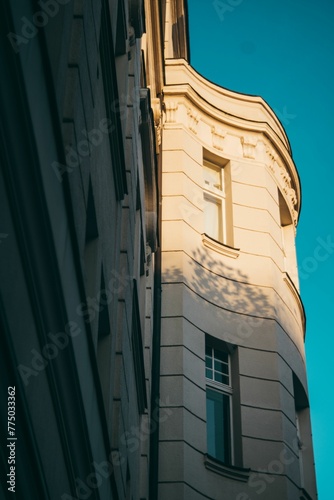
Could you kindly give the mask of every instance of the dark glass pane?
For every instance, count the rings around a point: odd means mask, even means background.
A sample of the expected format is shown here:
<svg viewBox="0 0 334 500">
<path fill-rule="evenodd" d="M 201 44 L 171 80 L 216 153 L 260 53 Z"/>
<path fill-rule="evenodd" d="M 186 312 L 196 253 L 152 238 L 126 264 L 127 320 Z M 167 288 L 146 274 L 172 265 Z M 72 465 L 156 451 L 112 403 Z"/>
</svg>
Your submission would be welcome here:
<svg viewBox="0 0 334 500">
<path fill-rule="evenodd" d="M 225 463 L 231 463 L 230 424 L 230 397 L 225 394 L 207 388 L 207 436 L 208 454 Z"/>
<path fill-rule="evenodd" d="M 220 372 L 224 371 L 222 370 L 223 364 L 222 362 L 215 359 L 214 362 L 214 366 L 215 370 L 219 371 Z"/>
<path fill-rule="evenodd" d="M 214 380 L 220 383 L 227 385 L 229 385 L 229 378 L 228 376 L 223 374 L 219 372 L 215 372 L 214 376 Z"/>
<path fill-rule="evenodd" d="M 207 356 L 206 357 L 206 367 L 211 368 L 212 368 L 212 358 Z"/>
<path fill-rule="evenodd" d="M 206 377 L 210 379 L 213 379 L 213 373 L 211 369 L 206 368 Z"/>
<path fill-rule="evenodd" d="M 223 361 L 227 363 L 228 361 L 228 354 L 222 351 L 215 349 L 214 352 L 214 357 L 218 360 Z"/>
<path fill-rule="evenodd" d="M 215 402 L 210 393 L 209 389 L 207 392 L 206 406 L 207 418 L 207 450 L 209 455 L 216 457 L 216 449 L 215 426 Z"/>
<path fill-rule="evenodd" d="M 228 364 L 224 364 L 223 362 L 222 366 L 222 370 L 221 370 L 224 374 L 228 375 L 229 373 L 228 368 Z"/>
<path fill-rule="evenodd" d="M 213 357 L 212 356 L 212 348 L 210 346 L 206 346 L 206 351 L 205 349 L 206 355 L 207 356 Z"/>
</svg>

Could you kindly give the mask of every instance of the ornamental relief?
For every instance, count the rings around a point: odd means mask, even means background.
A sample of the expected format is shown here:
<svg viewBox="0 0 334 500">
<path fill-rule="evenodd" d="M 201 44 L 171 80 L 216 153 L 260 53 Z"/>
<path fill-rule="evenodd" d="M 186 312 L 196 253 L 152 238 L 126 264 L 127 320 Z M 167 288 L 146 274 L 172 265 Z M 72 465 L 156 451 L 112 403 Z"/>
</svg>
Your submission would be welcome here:
<svg viewBox="0 0 334 500">
<path fill-rule="evenodd" d="M 188 120 L 188 128 L 195 134 L 197 134 L 197 129 L 198 123 L 200 119 L 200 115 L 194 110 L 192 108 L 188 108 L 187 110 Z"/>
<path fill-rule="evenodd" d="M 246 158 L 255 159 L 256 150 L 255 152 L 255 150 L 257 145 L 258 139 L 255 137 L 248 136 L 244 136 L 240 138 L 243 149 L 243 156 Z"/>
<path fill-rule="evenodd" d="M 168 101 L 165 102 L 166 122 L 167 123 L 176 123 L 176 112 L 178 109 L 178 103 L 173 101 L 168 100 Z"/>
<path fill-rule="evenodd" d="M 161 104 L 160 99 L 156 98 L 152 98 L 152 108 L 154 120 L 154 124 L 156 135 L 156 141 L 157 151 L 161 144 L 162 130 L 162 115 Z"/>
<path fill-rule="evenodd" d="M 268 145 L 266 149 L 267 157 L 267 162 L 266 164 L 268 168 L 273 174 L 278 181 L 279 184 L 289 203 L 294 224 L 297 225 L 298 213 L 295 209 L 297 202 L 297 196 L 296 191 L 292 188 L 291 183 L 291 178 L 286 168 L 278 161 L 279 157 L 275 151 Z"/>
<path fill-rule="evenodd" d="M 224 147 L 224 140 L 227 133 L 226 130 L 224 130 L 218 127 L 214 126 L 211 127 L 212 139 L 212 146 L 216 149 L 222 151 L 223 151 Z"/>
</svg>

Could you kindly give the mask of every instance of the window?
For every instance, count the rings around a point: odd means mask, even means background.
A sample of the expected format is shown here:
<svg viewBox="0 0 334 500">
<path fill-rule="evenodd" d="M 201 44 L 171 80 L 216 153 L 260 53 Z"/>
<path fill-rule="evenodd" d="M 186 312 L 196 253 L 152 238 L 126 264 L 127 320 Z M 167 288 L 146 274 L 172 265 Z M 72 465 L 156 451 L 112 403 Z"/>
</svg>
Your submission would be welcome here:
<svg viewBox="0 0 334 500">
<path fill-rule="evenodd" d="M 207 339 L 205 357 L 206 383 L 207 383 L 206 392 L 207 428 L 207 440 L 208 454 L 226 464 L 232 464 L 232 396 L 230 359 L 230 355 L 227 350 L 218 348 Z"/>
<path fill-rule="evenodd" d="M 133 303 L 132 326 L 132 346 L 134 365 L 135 379 L 137 391 L 137 395 L 138 409 L 140 414 L 143 414 L 148 407 L 147 402 L 146 384 L 145 375 L 145 369 L 143 351 L 142 333 L 141 328 L 140 315 L 137 286 L 137 282 L 134 278 L 133 283 Z"/>
<path fill-rule="evenodd" d="M 83 259 L 84 259 L 84 274 L 85 286 L 87 301 L 89 297 L 95 297 L 99 289 L 99 269 L 100 265 L 99 254 L 99 237 L 95 205 L 92 183 L 90 177 L 89 181 L 87 201 L 86 222 L 85 243 Z M 90 324 L 94 345 L 96 348 L 97 338 L 97 315 L 95 315 Z"/>
<path fill-rule="evenodd" d="M 111 371 L 111 350 L 112 338 L 108 305 L 109 303 L 108 297 L 106 294 L 106 290 L 103 269 L 101 265 L 101 272 L 99 300 L 98 328 L 97 339 L 96 356 L 104 404 L 106 415 L 108 420 L 110 401 L 109 403 L 110 393 Z"/>
<path fill-rule="evenodd" d="M 280 190 L 278 188 L 278 194 L 279 208 L 281 229 L 282 243 L 282 247 L 284 259 L 284 269 L 288 274 L 294 285 L 298 287 L 298 277 L 296 256 L 295 241 L 295 229 L 287 203 L 284 198 Z"/>
<path fill-rule="evenodd" d="M 213 197 L 204 194 L 204 232 L 209 236 L 213 238 L 218 241 L 223 241 L 223 232 L 222 211 L 222 207 L 221 202 Z"/>
<path fill-rule="evenodd" d="M 101 27 L 100 34 L 100 56 L 106 107 L 106 116 L 109 120 L 110 126 L 110 131 L 108 135 L 109 141 L 117 200 L 123 200 L 127 190 L 127 186 L 125 157 L 123 145 L 121 117 L 121 108 L 119 99 L 114 49 L 113 38 L 113 34 L 111 31 L 109 4 L 108 0 L 103 0 L 102 5 Z M 123 15 L 119 9 L 119 16 Z M 122 2 L 119 3 L 120 7 L 122 9 Z M 121 46 L 117 48 L 121 51 Z M 118 46 L 121 43 L 116 42 Z"/>
<path fill-rule="evenodd" d="M 118 0 L 117 13 L 116 37 L 115 50 L 115 55 L 118 56 L 126 53 L 126 48 L 127 30 L 125 10 L 124 4 L 124 0 Z"/>
<path fill-rule="evenodd" d="M 303 488 L 308 489 L 309 483 L 309 476 L 304 474 L 304 455 L 306 448 L 304 441 L 307 442 L 307 434 L 309 427 L 309 407 L 308 398 L 304 388 L 301 382 L 294 372 L 293 374 L 293 383 L 295 403 L 295 423 L 296 427 L 295 448 L 298 454 L 299 469 L 300 475 L 300 487 Z"/>
<path fill-rule="evenodd" d="M 231 190 L 231 186 L 230 165 L 227 161 L 213 155 L 205 151 L 203 162 L 203 180 L 204 220 L 204 233 L 209 237 L 219 242 L 229 246 L 233 246 Z"/>
<path fill-rule="evenodd" d="M 204 164 L 203 168 L 203 172 L 204 182 L 207 188 L 210 189 L 221 191 L 223 190 L 223 182 L 222 184 L 223 173 L 221 168 L 208 161 L 205 161 Z"/>
<path fill-rule="evenodd" d="M 223 393 L 207 388 L 207 401 L 206 405 L 207 409 L 207 438 L 208 454 L 220 460 L 225 463 L 231 463 L 230 436 L 230 397 Z"/>
<path fill-rule="evenodd" d="M 207 379 L 213 380 L 220 383 L 230 386 L 229 359 L 229 354 L 218 349 L 215 349 L 208 344 L 206 347 L 206 375 Z"/>
<path fill-rule="evenodd" d="M 223 187 L 224 187 L 223 176 L 225 170 L 205 160 L 203 168 L 204 190 L 204 233 L 218 241 L 222 242 L 226 241 L 225 220 L 225 197 Z"/>
</svg>

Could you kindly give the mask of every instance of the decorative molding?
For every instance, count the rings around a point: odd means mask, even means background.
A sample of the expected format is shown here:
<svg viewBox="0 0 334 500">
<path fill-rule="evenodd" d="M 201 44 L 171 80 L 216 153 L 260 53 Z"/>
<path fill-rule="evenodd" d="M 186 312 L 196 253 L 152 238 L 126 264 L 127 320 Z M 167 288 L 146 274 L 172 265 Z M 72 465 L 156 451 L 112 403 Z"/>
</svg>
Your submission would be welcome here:
<svg viewBox="0 0 334 500">
<path fill-rule="evenodd" d="M 145 207 L 146 211 L 145 218 L 147 240 L 153 252 L 155 252 L 157 247 L 157 187 L 156 164 L 156 149 L 154 129 L 154 117 L 151 105 L 150 90 L 143 87 L 140 91 L 140 97 L 141 123 L 140 128 L 142 147 L 144 169 L 145 189 Z"/>
<path fill-rule="evenodd" d="M 282 179 L 284 185 L 289 186 L 291 186 L 291 178 L 287 171 L 286 170 L 282 165 L 279 165 L 280 171 L 280 175 Z"/>
<path fill-rule="evenodd" d="M 166 123 L 176 123 L 176 112 L 178 109 L 178 103 L 168 100 L 165 104 L 166 119 Z"/>
<path fill-rule="evenodd" d="M 292 215 L 295 227 L 295 236 L 296 234 L 296 228 L 298 221 L 298 211 L 294 209 L 292 212 Z"/>
<path fill-rule="evenodd" d="M 259 140 L 255 148 L 256 160 L 267 162 L 266 147 L 270 147 L 273 151 L 274 156 L 270 161 L 276 160 L 282 163 L 291 176 L 291 187 L 295 189 L 298 201 L 294 208 L 299 213 L 300 199 L 300 183 L 296 167 L 292 158 L 289 143 L 282 125 L 269 107 L 261 98 L 247 95 L 241 95 L 218 86 L 208 81 L 200 75 L 184 60 L 166 59 L 164 95 L 166 99 L 185 100 L 185 106 L 195 108 L 201 115 L 201 119 L 209 125 L 209 134 L 211 135 L 211 126 L 215 124 L 227 129 L 229 134 L 240 137 L 244 136 L 251 138 L 255 137 Z M 212 138 L 209 137 L 210 147 L 212 147 Z M 259 147 L 260 140 L 264 147 Z M 242 157 L 242 146 L 240 142 L 241 155 Z"/>
<path fill-rule="evenodd" d="M 191 108 L 188 108 L 187 112 L 188 118 L 188 128 L 195 134 L 197 134 L 197 129 L 198 123 L 200 119 L 200 115 L 195 111 Z"/>
<path fill-rule="evenodd" d="M 159 98 L 153 98 L 152 100 L 151 98 L 151 103 L 153 112 L 154 124 L 156 136 L 156 150 L 158 154 L 159 152 L 159 148 L 161 144 L 162 126 L 162 117 L 161 102 Z"/>
<path fill-rule="evenodd" d="M 280 187 L 282 192 L 287 200 L 293 222 L 296 227 L 297 225 L 298 217 L 298 213 L 295 208 L 298 203 L 297 195 L 295 189 L 291 185 L 291 178 L 288 171 L 281 163 L 278 154 L 268 144 L 266 148 L 267 157 L 267 161 L 266 165 L 275 177 Z"/>
<path fill-rule="evenodd" d="M 258 140 L 256 137 L 247 136 L 243 136 L 240 140 L 243 147 L 243 156 L 246 158 L 255 159 L 255 150 Z"/>
<path fill-rule="evenodd" d="M 266 151 L 269 157 L 272 162 L 277 162 L 278 158 L 278 154 L 276 152 L 271 146 L 267 145 L 266 147 Z"/>
<path fill-rule="evenodd" d="M 214 126 L 211 127 L 212 137 L 212 144 L 214 148 L 219 150 L 222 151 L 223 149 L 223 143 L 227 133 L 226 131 L 218 127 Z"/>
<path fill-rule="evenodd" d="M 234 259 L 238 257 L 240 253 L 240 249 L 235 248 L 224 244 L 212 238 L 205 233 L 202 234 L 202 239 L 203 245 L 212 250 L 228 257 L 234 258 Z"/>
<path fill-rule="evenodd" d="M 153 112 L 154 119 L 154 123 L 156 124 L 160 123 L 162 114 L 161 109 L 161 103 L 159 98 L 151 98 L 151 104 Z"/>
<path fill-rule="evenodd" d="M 216 459 L 206 454 L 204 457 L 204 463 L 206 468 L 214 472 L 229 478 L 243 482 L 248 482 L 249 477 L 250 473 L 250 469 L 248 468 L 237 467 L 232 465 L 227 465 Z"/>
</svg>

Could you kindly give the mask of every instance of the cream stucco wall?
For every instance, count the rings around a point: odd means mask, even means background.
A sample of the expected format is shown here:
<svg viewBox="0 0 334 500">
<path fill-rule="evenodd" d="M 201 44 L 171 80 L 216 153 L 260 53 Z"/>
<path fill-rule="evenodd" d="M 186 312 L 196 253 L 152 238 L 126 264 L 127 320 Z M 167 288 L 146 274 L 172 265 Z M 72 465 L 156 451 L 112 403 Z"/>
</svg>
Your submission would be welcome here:
<svg viewBox="0 0 334 500">
<path fill-rule="evenodd" d="M 160 428 L 160 476 L 159 499 L 175 498 L 182 499 L 206 498 L 246 500 L 265 486 L 265 499 L 298 499 L 303 487 L 316 499 L 314 472 L 302 481 L 300 474 L 300 465 L 295 416 L 293 373 L 297 376 L 307 395 L 304 346 L 304 313 L 298 292 L 298 276 L 294 243 L 294 238 L 300 204 L 300 185 L 284 130 L 268 105 L 260 99 L 233 93 L 216 86 L 199 75 L 183 60 L 167 60 L 164 99 L 162 190 L 162 334 L 161 361 L 161 399 L 168 402 L 172 415 Z M 248 480 L 244 482 L 213 472 L 204 466 L 204 457 L 206 453 L 205 334 L 223 340 L 236 347 L 237 380 L 239 403 L 239 421 L 234 424 L 240 429 L 237 465 L 250 469 Z M 204 236 L 203 169 L 204 155 L 228 164 L 230 179 L 229 246 Z M 303 435 L 310 436 L 308 416 Z M 312 461 L 312 449 L 308 457 L 304 452 L 303 462 Z"/>
</svg>

